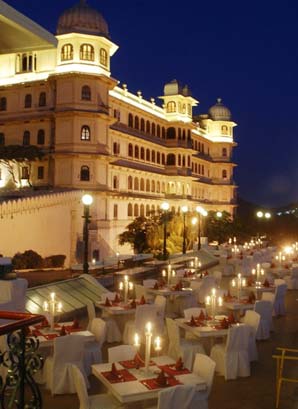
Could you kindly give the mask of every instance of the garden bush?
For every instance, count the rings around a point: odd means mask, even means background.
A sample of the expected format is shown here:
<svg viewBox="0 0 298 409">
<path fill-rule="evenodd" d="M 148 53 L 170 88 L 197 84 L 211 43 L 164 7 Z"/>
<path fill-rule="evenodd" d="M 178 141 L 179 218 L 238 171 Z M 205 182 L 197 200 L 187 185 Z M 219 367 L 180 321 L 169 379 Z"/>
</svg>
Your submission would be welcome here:
<svg viewBox="0 0 298 409">
<path fill-rule="evenodd" d="M 16 253 L 12 259 L 12 264 L 14 269 L 31 269 L 52 268 L 56 268 L 63 267 L 65 262 L 66 256 L 61 254 L 49 256 L 44 258 L 36 252 L 32 250 L 27 250 L 23 253 Z"/>
</svg>

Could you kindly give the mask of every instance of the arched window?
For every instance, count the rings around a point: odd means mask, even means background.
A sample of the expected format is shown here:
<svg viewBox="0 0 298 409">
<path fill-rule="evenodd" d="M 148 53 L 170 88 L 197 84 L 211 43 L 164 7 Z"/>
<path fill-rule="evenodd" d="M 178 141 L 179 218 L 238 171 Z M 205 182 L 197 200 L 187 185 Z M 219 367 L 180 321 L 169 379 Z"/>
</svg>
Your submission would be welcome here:
<svg viewBox="0 0 298 409">
<path fill-rule="evenodd" d="M 101 48 L 100 51 L 100 64 L 105 66 L 106 68 L 108 65 L 108 56 L 107 51 L 103 48 Z"/>
<path fill-rule="evenodd" d="M 150 150 L 148 149 L 146 149 L 146 161 L 150 161 Z"/>
<path fill-rule="evenodd" d="M 25 98 L 24 107 L 27 108 L 31 108 L 32 104 L 32 95 L 30 94 L 26 94 Z"/>
<path fill-rule="evenodd" d="M 167 113 L 171 113 L 176 112 L 176 103 L 173 101 L 169 101 L 167 104 Z"/>
<path fill-rule="evenodd" d="M 155 130 L 156 128 L 154 123 L 152 123 L 151 130 L 152 135 L 155 136 Z"/>
<path fill-rule="evenodd" d="M 174 127 L 171 127 L 167 129 L 167 139 L 176 139 L 176 131 Z"/>
<path fill-rule="evenodd" d="M 157 152 L 157 163 L 160 164 L 160 152 Z"/>
<path fill-rule="evenodd" d="M 147 179 L 146 182 L 146 192 L 150 192 L 150 180 Z"/>
<path fill-rule="evenodd" d="M 143 133 L 145 130 L 145 121 L 142 117 L 140 123 L 140 129 Z"/>
<path fill-rule="evenodd" d="M 44 129 L 39 129 L 37 135 L 37 144 L 40 145 L 44 145 L 45 143 L 45 133 Z"/>
<path fill-rule="evenodd" d="M 73 60 L 73 45 L 71 44 L 66 44 L 62 47 L 61 52 L 61 61 Z"/>
<path fill-rule="evenodd" d="M 133 215 L 133 208 L 131 203 L 128 204 L 127 215 L 128 217 L 132 217 Z"/>
<path fill-rule="evenodd" d="M 128 126 L 132 128 L 133 128 L 133 115 L 130 113 L 129 112 L 128 119 Z"/>
<path fill-rule="evenodd" d="M 0 111 L 6 111 L 7 107 L 7 101 L 6 97 L 1 97 L 0 100 Z"/>
<path fill-rule="evenodd" d="M 139 148 L 136 144 L 135 147 L 135 154 L 134 155 L 136 159 L 139 159 Z"/>
<path fill-rule="evenodd" d="M 23 145 L 26 146 L 30 145 L 30 133 L 27 129 L 25 132 L 24 130 L 23 139 Z"/>
<path fill-rule="evenodd" d="M 90 179 L 90 170 L 88 166 L 82 166 L 80 172 L 80 180 L 83 181 L 89 181 Z"/>
<path fill-rule="evenodd" d="M 168 154 L 167 157 L 167 165 L 174 166 L 175 166 L 176 162 L 175 159 L 175 155 L 173 154 Z"/>
<path fill-rule="evenodd" d="M 162 182 L 162 193 L 165 193 L 165 182 Z"/>
<path fill-rule="evenodd" d="M 157 193 L 160 193 L 160 183 L 161 182 L 157 181 L 156 190 Z"/>
<path fill-rule="evenodd" d="M 165 165 L 165 155 L 163 152 L 162 157 L 162 165 Z"/>
<path fill-rule="evenodd" d="M 227 172 L 224 168 L 224 170 L 222 170 L 222 177 L 223 179 L 227 179 Z"/>
<path fill-rule="evenodd" d="M 132 190 L 133 186 L 133 180 L 132 176 L 128 176 L 128 190 Z"/>
<path fill-rule="evenodd" d="M 154 164 L 155 162 L 155 151 L 152 150 L 151 155 L 151 159 Z"/>
<path fill-rule="evenodd" d="M 144 218 L 144 204 L 141 204 L 140 207 L 140 216 L 143 216 Z"/>
<path fill-rule="evenodd" d="M 157 125 L 157 137 L 160 137 L 161 135 L 161 130 L 160 125 Z"/>
<path fill-rule="evenodd" d="M 1 146 L 5 145 L 5 134 L 1 132 L 0 135 L 0 144 Z"/>
<path fill-rule="evenodd" d="M 186 138 L 186 134 L 185 130 L 183 130 L 182 135 L 182 139 L 185 140 Z"/>
<path fill-rule="evenodd" d="M 150 214 L 150 207 L 147 203 L 146 208 L 146 216 L 149 216 Z"/>
<path fill-rule="evenodd" d="M 138 217 L 139 215 L 139 209 L 138 204 L 135 204 L 134 207 L 134 217 Z"/>
<path fill-rule="evenodd" d="M 134 190 L 139 190 L 139 180 L 136 176 L 134 179 Z"/>
<path fill-rule="evenodd" d="M 89 86 L 88 85 L 84 85 L 81 90 L 81 99 L 83 100 L 90 101 L 91 99 L 91 90 Z"/>
<path fill-rule="evenodd" d="M 162 139 L 165 139 L 166 138 L 166 134 L 165 127 L 162 127 Z"/>
<path fill-rule="evenodd" d="M 94 48 L 92 45 L 88 44 L 82 44 L 80 47 L 80 58 L 81 60 L 90 61 L 94 61 Z"/>
<path fill-rule="evenodd" d="M 119 177 L 115 176 L 113 178 L 113 189 L 117 189 L 118 187 L 118 178 Z"/>
<path fill-rule="evenodd" d="M 187 132 L 187 139 L 190 140 L 191 140 L 191 132 L 189 129 Z"/>
<path fill-rule="evenodd" d="M 182 113 L 185 114 L 186 112 L 186 104 L 183 104 L 182 107 Z"/>
<path fill-rule="evenodd" d="M 153 179 L 151 182 L 151 192 L 155 192 L 155 182 Z"/>
<path fill-rule="evenodd" d="M 141 147 L 140 154 L 140 159 L 143 160 L 145 159 L 145 151 L 143 147 Z"/>
<path fill-rule="evenodd" d="M 222 155 L 223 157 L 227 157 L 227 148 L 222 148 Z"/>
<path fill-rule="evenodd" d="M 226 134 L 228 131 L 228 127 L 225 125 L 224 124 L 221 128 L 222 133 Z"/>
<path fill-rule="evenodd" d="M 150 133 L 150 121 L 147 120 L 146 123 L 146 133 Z"/>
<path fill-rule="evenodd" d="M 139 129 L 139 117 L 137 116 L 135 116 L 135 120 L 134 127 L 135 129 Z"/>
<path fill-rule="evenodd" d="M 154 214 L 155 214 L 155 207 L 153 204 L 151 207 L 151 213 Z"/>
<path fill-rule="evenodd" d="M 130 143 L 128 146 L 128 155 L 129 157 L 133 157 L 133 145 Z"/>
<path fill-rule="evenodd" d="M 39 107 L 43 107 L 46 106 L 46 92 L 41 92 L 39 95 Z"/>
<path fill-rule="evenodd" d="M 185 167 L 185 156 L 182 156 L 182 167 Z"/>
<path fill-rule="evenodd" d="M 141 178 L 140 183 L 140 191 L 145 191 L 145 183 L 143 178 Z"/>
<path fill-rule="evenodd" d="M 89 126 L 85 125 L 83 125 L 81 129 L 81 140 L 84 141 L 90 141 L 91 137 L 90 130 Z"/>
<path fill-rule="evenodd" d="M 189 169 L 190 167 L 190 156 L 188 156 L 187 161 L 187 165 Z"/>
<path fill-rule="evenodd" d="M 181 128 L 178 128 L 178 138 L 180 141 L 181 137 Z"/>
<path fill-rule="evenodd" d="M 115 155 L 119 155 L 120 153 L 120 143 L 114 142 L 113 145 L 113 154 Z"/>
</svg>

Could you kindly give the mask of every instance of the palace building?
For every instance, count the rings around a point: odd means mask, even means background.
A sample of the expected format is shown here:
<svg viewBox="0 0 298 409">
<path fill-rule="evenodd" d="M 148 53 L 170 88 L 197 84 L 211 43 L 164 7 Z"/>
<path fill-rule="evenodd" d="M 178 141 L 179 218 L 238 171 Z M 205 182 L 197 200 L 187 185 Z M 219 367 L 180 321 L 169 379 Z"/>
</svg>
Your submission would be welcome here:
<svg viewBox="0 0 298 409">
<path fill-rule="evenodd" d="M 156 211 L 166 199 L 176 212 L 185 204 L 193 211 L 199 204 L 207 210 L 227 211 L 233 215 L 236 205 L 236 186 L 233 180 L 232 150 L 236 145 L 233 139 L 234 124 L 229 110 L 219 98 L 206 114 L 194 115 L 192 110 L 199 104 L 187 86 L 174 79 L 163 86 L 163 94 L 156 99 L 146 100 L 141 92 L 131 93 L 126 85 L 113 78 L 112 59 L 119 47 L 112 41 L 107 22 L 99 12 L 90 7 L 86 1 L 81 1 L 59 16 L 56 35 L 51 34 L 1 0 L 0 1 L 0 145 L 36 145 L 46 154 L 42 159 L 13 165 L 9 168 L 0 161 L 0 189 L 5 190 L 13 183 L 29 195 L 13 201 L 17 210 L 30 197 L 30 211 L 25 208 L 23 218 L 42 207 L 38 202 L 44 197 L 43 211 L 47 213 L 47 200 L 51 209 L 70 213 L 67 229 L 69 234 L 63 235 L 63 241 L 70 242 L 65 249 L 69 262 L 75 262 L 77 243 L 81 238 L 81 211 L 79 198 L 83 191 L 92 193 L 94 200 L 91 211 L 92 219 L 90 226 L 90 253 L 97 259 L 132 249 L 119 247 L 117 237 L 134 217 Z M 13 206 L 6 202 L 0 206 L 0 228 L 9 229 L 9 224 L 1 225 L 13 221 Z M 57 248 L 40 247 L 41 236 L 37 236 L 29 245 L 35 250 L 45 254 L 59 249 L 59 233 L 55 240 Z M 25 250 L 28 246 L 20 244 L 9 252 L 9 244 L 0 242 L 6 253 Z M 38 211 L 30 222 L 33 229 L 41 229 Z M 64 219 L 62 213 L 58 218 L 60 227 Z M 59 230 L 52 230 L 53 239 Z M 12 171 L 16 175 L 12 181 Z"/>
</svg>

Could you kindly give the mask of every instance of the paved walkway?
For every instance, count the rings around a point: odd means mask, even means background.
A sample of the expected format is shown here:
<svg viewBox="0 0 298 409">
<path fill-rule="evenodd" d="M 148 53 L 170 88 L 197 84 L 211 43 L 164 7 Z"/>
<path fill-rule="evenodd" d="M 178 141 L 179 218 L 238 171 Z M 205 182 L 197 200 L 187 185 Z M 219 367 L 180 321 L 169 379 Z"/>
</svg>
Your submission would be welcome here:
<svg viewBox="0 0 298 409">
<path fill-rule="evenodd" d="M 225 381 L 221 376 L 215 376 L 213 387 L 209 402 L 209 409 L 273 409 L 275 406 L 275 361 L 271 358 L 277 346 L 284 346 L 298 348 L 298 291 L 287 291 L 286 304 L 288 313 L 286 317 L 274 318 L 274 324 L 275 330 L 270 340 L 258 342 L 259 362 L 252 364 L 252 368 L 251 376 L 247 378 L 242 378 L 232 381 Z M 50 393 L 42 388 L 44 400 L 44 409 L 78 409 L 79 405 L 75 395 L 61 396 L 51 397 Z M 298 385 L 286 383 L 282 388 L 280 409 L 292 409 L 296 408 L 293 398 L 295 389 Z M 91 388 L 89 393 L 95 393 L 104 392 L 103 387 L 91 375 Z M 298 368 L 296 363 L 287 365 L 287 371 L 292 376 L 296 374 L 298 379 Z M 131 408 L 137 408 L 139 405 L 132 405 Z"/>
</svg>

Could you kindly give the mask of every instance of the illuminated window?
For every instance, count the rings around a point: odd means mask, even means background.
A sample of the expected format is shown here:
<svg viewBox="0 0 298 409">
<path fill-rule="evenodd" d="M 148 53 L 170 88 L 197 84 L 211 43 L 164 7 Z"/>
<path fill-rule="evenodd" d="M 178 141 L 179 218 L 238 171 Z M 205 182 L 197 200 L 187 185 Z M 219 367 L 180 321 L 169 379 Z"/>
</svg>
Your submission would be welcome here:
<svg viewBox="0 0 298 409">
<path fill-rule="evenodd" d="M 44 166 L 38 166 L 37 171 L 37 178 L 40 180 L 44 179 Z"/>
<path fill-rule="evenodd" d="M 83 127 L 82 125 L 81 132 L 81 140 L 86 141 L 90 141 L 90 130 L 89 126 L 85 125 Z"/>
<path fill-rule="evenodd" d="M 81 93 L 81 99 L 84 100 L 90 101 L 91 99 L 91 90 L 89 86 L 88 85 L 84 85 L 82 88 Z"/>
<path fill-rule="evenodd" d="M 62 47 L 61 52 L 61 61 L 73 60 L 73 45 L 71 44 L 66 44 Z"/>
<path fill-rule="evenodd" d="M 37 137 L 37 144 L 40 145 L 44 145 L 45 143 L 45 131 L 43 129 L 39 129 L 41 130 L 38 130 Z"/>
<path fill-rule="evenodd" d="M 176 112 L 176 103 L 173 101 L 171 101 L 167 103 L 167 112 L 170 113 Z"/>
<path fill-rule="evenodd" d="M 0 111 L 6 111 L 7 107 L 7 101 L 6 97 L 1 97 L 0 100 Z"/>
<path fill-rule="evenodd" d="M 39 96 L 39 107 L 43 107 L 46 106 L 46 94 L 45 92 L 41 92 Z"/>
<path fill-rule="evenodd" d="M 83 181 L 89 181 L 90 179 L 90 170 L 88 166 L 82 166 L 80 170 L 80 180 Z"/>
<path fill-rule="evenodd" d="M 4 133 L 0 133 L 0 144 L 1 146 L 5 145 L 5 134 Z"/>
<path fill-rule="evenodd" d="M 24 130 L 23 139 L 23 145 L 26 146 L 30 145 L 30 132 L 26 130 L 25 132 Z"/>
<path fill-rule="evenodd" d="M 103 48 L 101 48 L 100 51 L 100 64 L 106 66 L 108 65 L 108 58 L 107 51 Z"/>
<path fill-rule="evenodd" d="M 31 72 L 36 71 L 37 60 L 36 59 L 36 54 L 28 53 L 24 53 L 22 54 L 18 54 L 16 60 L 16 72 L 18 73 Z"/>
<path fill-rule="evenodd" d="M 21 179 L 27 179 L 28 181 L 29 177 L 29 168 L 26 166 L 22 167 L 21 168 Z"/>
<path fill-rule="evenodd" d="M 24 107 L 27 108 L 31 108 L 32 104 L 32 95 L 30 94 L 26 94 L 25 96 Z"/>
<path fill-rule="evenodd" d="M 90 61 L 94 61 L 94 49 L 92 45 L 88 44 L 82 44 L 80 48 L 80 58 L 81 60 Z"/>
</svg>

